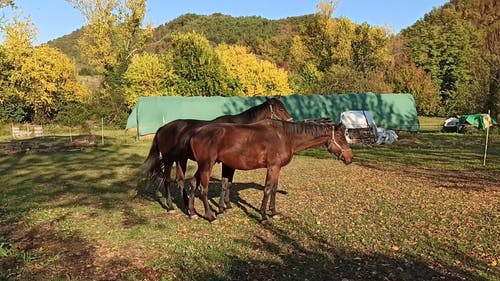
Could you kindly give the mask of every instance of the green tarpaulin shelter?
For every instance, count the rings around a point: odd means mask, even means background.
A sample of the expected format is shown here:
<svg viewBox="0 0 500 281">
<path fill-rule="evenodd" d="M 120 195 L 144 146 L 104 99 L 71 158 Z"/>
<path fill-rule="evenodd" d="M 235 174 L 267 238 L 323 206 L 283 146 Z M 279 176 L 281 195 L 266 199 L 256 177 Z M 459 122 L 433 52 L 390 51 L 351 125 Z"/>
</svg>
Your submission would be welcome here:
<svg viewBox="0 0 500 281">
<path fill-rule="evenodd" d="M 314 95 L 295 95 L 285 96 L 281 98 L 288 111 L 296 121 L 328 117 L 339 123 L 341 113 L 350 110 L 368 110 L 372 115 L 378 127 L 394 130 L 413 131 L 419 131 L 419 124 L 413 96 L 409 94 L 385 94 L 363 93 L 358 94 Z M 164 124 L 177 119 L 191 119 L 210 120 L 222 115 L 231 114 L 237 114 L 249 108 L 265 102 L 265 97 L 181 97 L 163 96 L 159 97 L 141 97 L 128 118 L 126 129 L 137 128 L 138 136 L 153 134 Z"/>
<path fill-rule="evenodd" d="M 472 125 L 477 128 L 482 130 L 494 124 L 496 124 L 496 121 L 487 114 L 468 114 L 470 115 L 465 115 L 460 117 L 459 120 L 459 125 L 467 124 L 467 123 Z"/>
</svg>

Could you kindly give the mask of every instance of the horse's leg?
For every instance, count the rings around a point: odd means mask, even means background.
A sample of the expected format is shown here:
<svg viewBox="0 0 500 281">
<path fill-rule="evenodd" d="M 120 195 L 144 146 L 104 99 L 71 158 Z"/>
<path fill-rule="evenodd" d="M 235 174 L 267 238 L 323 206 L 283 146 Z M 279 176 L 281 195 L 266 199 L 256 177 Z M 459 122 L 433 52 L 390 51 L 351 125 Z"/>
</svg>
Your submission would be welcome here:
<svg viewBox="0 0 500 281">
<path fill-rule="evenodd" d="M 199 170 L 199 169 L 195 172 L 195 176 L 189 183 L 189 187 L 187 192 L 184 193 L 189 193 L 188 198 L 188 216 L 192 218 L 196 216 L 195 209 L 194 210 L 195 191 L 200 181 Z"/>
<path fill-rule="evenodd" d="M 279 216 L 276 210 L 276 196 L 278 184 L 278 177 L 272 189 L 270 197 L 270 202 L 269 209 L 271 213 L 270 216 L 274 218 L 279 218 Z"/>
<path fill-rule="evenodd" d="M 221 189 L 219 203 L 219 212 L 220 214 L 224 213 L 225 205 L 225 199 L 227 191 L 228 183 L 228 179 L 223 177 L 221 180 Z"/>
<path fill-rule="evenodd" d="M 164 179 L 163 183 L 164 191 L 164 197 L 166 197 L 166 202 L 168 211 L 172 211 L 174 210 L 170 190 L 171 179 L 170 178 L 170 174 L 173 163 L 172 161 L 165 161 L 164 164 Z"/>
<path fill-rule="evenodd" d="M 184 158 L 176 162 L 176 180 L 178 188 L 182 195 L 183 199 L 185 205 L 188 206 L 189 197 L 188 197 L 187 193 L 184 189 L 184 184 L 185 174 L 187 167 L 187 163 L 188 159 Z"/>
<path fill-rule="evenodd" d="M 235 169 L 227 166 L 223 164 L 222 167 L 222 184 L 226 183 L 226 187 L 224 188 L 223 186 L 223 188 L 225 192 L 224 197 L 225 209 L 231 209 L 232 207 L 230 201 L 230 190 L 232 183 L 235 171 Z M 228 179 L 225 182 L 224 179 Z M 221 193 L 221 197 L 223 196 Z"/>
<path fill-rule="evenodd" d="M 199 175 L 201 186 L 201 198 L 203 202 L 205 211 L 205 217 L 211 222 L 215 220 L 216 218 L 211 210 L 210 206 L 208 202 L 208 188 L 210 177 L 211 172 L 213 164 L 211 163 L 202 163 L 204 164 L 197 163 L 199 164 L 198 171 L 200 172 Z"/>
<path fill-rule="evenodd" d="M 263 198 L 260 210 L 263 222 L 267 220 L 266 210 L 269 197 L 272 193 L 272 191 L 276 185 L 280 171 L 280 167 L 274 166 L 272 167 L 268 167 L 267 172 Z"/>
</svg>

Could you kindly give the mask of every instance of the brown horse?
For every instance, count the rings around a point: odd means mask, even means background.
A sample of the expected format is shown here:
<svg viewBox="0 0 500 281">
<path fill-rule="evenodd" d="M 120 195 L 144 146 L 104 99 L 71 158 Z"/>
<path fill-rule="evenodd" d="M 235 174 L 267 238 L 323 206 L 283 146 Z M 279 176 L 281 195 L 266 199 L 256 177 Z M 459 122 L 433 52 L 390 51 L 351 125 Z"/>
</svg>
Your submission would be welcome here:
<svg viewBox="0 0 500 281">
<path fill-rule="evenodd" d="M 184 138 L 188 138 L 189 133 L 195 129 L 208 124 L 217 123 L 251 123 L 266 119 L 292 120 L 292 119 L 279 97 L 267 98 L 265 102 L 236 115 L 224 115 L 210 121 L 189 119 L 183 119 L 175 120 L 164 125 L 158 129 L 152 143 L 149 154 L 146 160 L 146 171 L 147 177 L 157 184 L 164 187 L 167 206 L 168 210 L 173 210 L 172 200 L 169 188 L 170 182 L 170 174 L 174 161 L 176 164 L 176 179 L 178 186 L 182 193 L 186 204 L 188 200 L 184 188 L 184 179 L 188 158 L 185 147 L 179 141 Z M 234 174 L 234 169 L 223 165 L 222 170 L 222 176 L 223 190 L 229 190 Z M 228 204 L 227 208 L 232 207 Z"/>
<path fill-rule="evenodd" d="M 226 166 L 234 169 L 247 170 L 262 168 L 267 168 L 264 193 L 260 211 L 263 221 L 267 220 L 266 209 L 270 196 L 270 206 L 271 216 L 276 216 L 275 200 L 279 175 L 281 168 L 289 163 L 295 153 L 316 146 L 325 145 L 329 152 L 335 155 L 346 164 L 351 164 L 353 153 L 345 138 L 345 127 L 340 124 L 296 123 L 273 120 L 266 120 L 251 124 L 210 124 L 199 128 L 190 137 L 188 146 L 192 157 L 198 164 L 198 169 L 195 175 L 196 184 L 191 186 L 187 213 L 191 216 L 195 215 L 194 204 L 194 190 L 201 184 L 201 198 L 204 204 L 205 216 L 210 222 L 216 218 L 210 209 L 207 198 L 209 180 L 213 165 L 217 162 L 222 162 Z M 227 197 L 221 194 L 219 205 L 224 204 Z"/>
</svg>

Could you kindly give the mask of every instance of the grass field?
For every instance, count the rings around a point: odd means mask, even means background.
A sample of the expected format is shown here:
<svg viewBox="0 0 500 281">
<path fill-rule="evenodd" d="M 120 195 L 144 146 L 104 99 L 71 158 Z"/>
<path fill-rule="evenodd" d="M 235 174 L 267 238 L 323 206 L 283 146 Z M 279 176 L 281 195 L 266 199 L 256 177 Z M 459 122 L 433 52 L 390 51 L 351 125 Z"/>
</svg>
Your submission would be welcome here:
<svg viewBox="0 0 500 281">
<path fill-rule="evenodd" d="M 277 206 L 283 217 L 267 225 L 259 223 L 258 209 L 261 200 L 265 170 L 237 171 L 232 192 L 233 209 L 212 224 L 201 218 L 193 220 L 186 217 L 178 192 L 174 192 L 177 211 L 169 214 L 156 202 L 136 197 L 137 180 L 141 165 L 150 147 L 150 141 L 136 142 L 131 134 L 107 131 L 104 145 L 77 150 L 40 153 L 32 151 L 1 156 L 0 161 L 0 280 L 434 280 L 500 280 L 500 135 L 494 133 L 490 139 L 487 165 L 483 166 L 484 134 L 467 135 L 434 133 L 402 134 L 394 146 L 354 146 L 355 162 L 347 167 L 330 157 L 325 150 L 309 150 L 298 155 L 281 173 Z M 218 182 L 214 181 L 209 195 L 215 208 L 218 198 Z M 213 176 L 216 181 L 220 175 L 220 165 L 216 165 Z M 197 199 L 195 208 L 202 213 L 203 205 Z M 195 167 L 192 162 L 188 174 L 193 175 Z"/>
</svg>

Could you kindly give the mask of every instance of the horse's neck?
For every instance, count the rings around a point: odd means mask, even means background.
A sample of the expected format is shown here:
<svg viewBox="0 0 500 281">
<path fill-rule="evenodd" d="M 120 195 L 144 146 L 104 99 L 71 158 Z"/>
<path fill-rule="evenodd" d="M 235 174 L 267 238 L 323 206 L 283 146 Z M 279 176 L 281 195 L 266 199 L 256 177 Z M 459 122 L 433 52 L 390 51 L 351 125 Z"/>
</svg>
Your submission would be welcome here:
<svg viewBox="0 0 500 281">
<path fill-rule="evenodd" d="M 261 106 L 251 108 L 232 117 L 233 119 L 238 121 L 238 123 L 251 123 L 266 119 L 266 114 L 265 105 L 259 105 Z"/>
<path fill-rule="evenodd" d="M 322 145 L 326 143 L 331 137 L 331 132 L 325 129 L 324 133 L 317 134 L 309 133 L 298 133 L 294 136 L 293 136 L 291 140 L 293 154 L 304 150 Z"/>
</svg>

